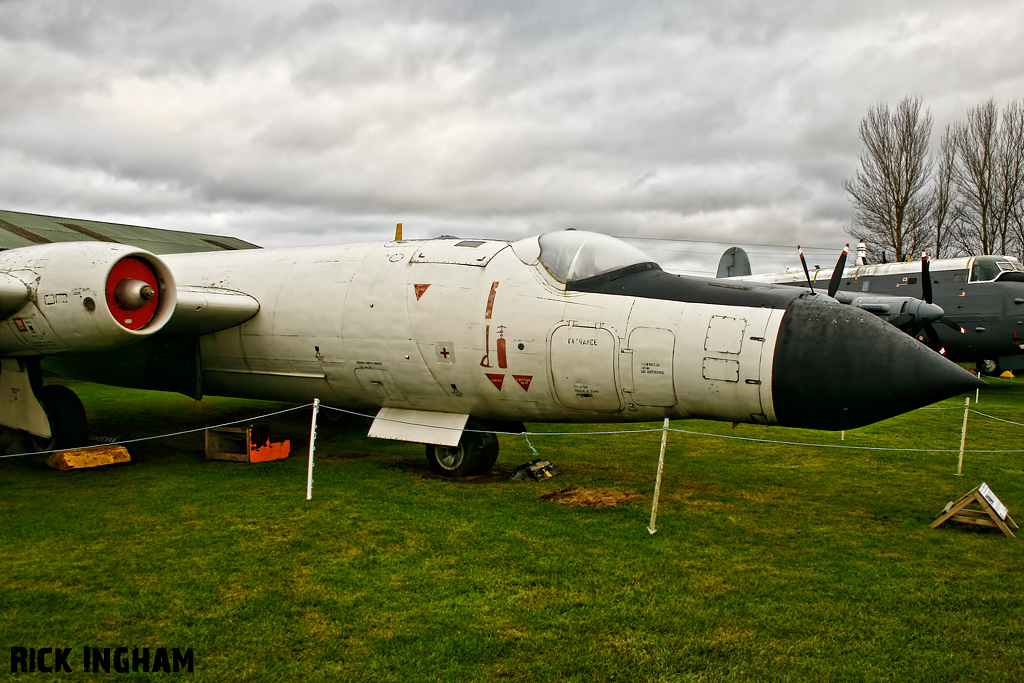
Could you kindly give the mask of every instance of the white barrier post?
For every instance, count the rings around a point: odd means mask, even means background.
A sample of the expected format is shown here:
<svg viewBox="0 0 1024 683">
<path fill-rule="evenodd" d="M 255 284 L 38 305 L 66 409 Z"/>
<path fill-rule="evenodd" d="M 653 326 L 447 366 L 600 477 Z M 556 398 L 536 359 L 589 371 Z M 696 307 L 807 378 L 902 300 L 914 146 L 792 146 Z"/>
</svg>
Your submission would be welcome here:
<svg viewBox="0 0 1024 683">
<path fill-rule="evenodd" d="M 663 431 L 656 480 L 650 523 L 648 530 L 650 535 L 656 533 L 656 528 L 655 526 L 660 494 L 665 455 L 667 446 L 668 429 L 670 423 L 669 418 L 664 418 Z"/>
<path fill-rule="evenodd" d="M 307 483 L 306 499 L 310 500 L 312 496 L 313 470 L 314 464 L 314 455 L 317 426 L 317 420 L 319 408 L 319 399 L 315 398 L 313 402 L 308 462 Z"/>
<path fill-rule="evenodd" d="M 965 409 L 963 423 L 958 465 L 956 476 L 962 476 L 962 468 L 965 446 L 967 424 L 969 412 L 969 396 L 965 398 Z"/>
</svg>

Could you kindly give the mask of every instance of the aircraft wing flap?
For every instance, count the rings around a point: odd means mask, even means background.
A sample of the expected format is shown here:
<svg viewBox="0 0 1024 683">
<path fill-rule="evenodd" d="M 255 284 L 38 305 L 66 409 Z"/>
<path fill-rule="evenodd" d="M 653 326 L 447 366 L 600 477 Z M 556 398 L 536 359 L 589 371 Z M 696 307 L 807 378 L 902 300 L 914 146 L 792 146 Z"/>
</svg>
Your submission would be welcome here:
<svg viewBox="0 0 1024 683">
<path fill-rule="evenodd" d="M 458 444 L 469 415 L 383 407 L 378 413 L 367 434 L 371 437 L 454 447 Z"/>
<path fill-rule="evenodd" d="M 239 325 L 254 317 L 260 311 L 260 304 L 254 297 L 239 291 L 213 287 L 179 286 L 177 290 L 177 301 L 173 315 L 162 331 L 173 334 L 205 335 Z"/>
</svg>

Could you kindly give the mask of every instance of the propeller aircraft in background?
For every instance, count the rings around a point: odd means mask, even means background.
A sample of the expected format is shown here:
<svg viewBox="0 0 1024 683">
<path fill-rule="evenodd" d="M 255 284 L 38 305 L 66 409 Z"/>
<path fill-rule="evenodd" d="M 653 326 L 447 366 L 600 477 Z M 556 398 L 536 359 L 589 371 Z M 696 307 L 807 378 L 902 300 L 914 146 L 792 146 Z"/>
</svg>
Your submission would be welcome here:
<svg viewBox="0 0 1024 683">
<path fill-rule="evenodd" d="M 994 255 L 929 260 L 925 254 L 919 266 L 915 262 L 864 264 L 862 256 L 854 266 L 845 267 L 848 244 L 835 268 L 809 270 L 801 252 L 802 269 L 763 275 L 750 275 L 749 261 L 739 248 L 729 249 L 720 260 L 719 272 L 745 281 L 813 287 L 819 280 L 828 282 L 828 294 L 837 300 L 873 313 L 924 342 L 956 363 L 976 363 L 979 373 L 991 374 L 1024 369 L 1024 267 L 1015 257 Z"/>
<path fill-rule="evenodd" d="M 81 445 L 87 434 L 84 406 L 67 387 L 43 384 L 42 368 L 110 385 L 176 391 L 197 399 L 209 394 L 307 403 L 317 397 L 326 405 L 375 411 L 370 436 L 426 443 L 430 468 L 442 475 L 459 476 L 488 471 L 499 454 L 495 431 L 521 431 L 523 422 L 631 422 L 686 418 L 838 430 L 878 421 L 981 386 L 982 381 L 865 311 L 792 286 L 670 275 L 638 249 L 605 235 L 566 229 L 516 241 L 443 238 L 334 246 L 292 247 L 162 255 L 107 241 L 41 244 L 0 251 L 0 423 L 67 447 Z"/>
</svg>

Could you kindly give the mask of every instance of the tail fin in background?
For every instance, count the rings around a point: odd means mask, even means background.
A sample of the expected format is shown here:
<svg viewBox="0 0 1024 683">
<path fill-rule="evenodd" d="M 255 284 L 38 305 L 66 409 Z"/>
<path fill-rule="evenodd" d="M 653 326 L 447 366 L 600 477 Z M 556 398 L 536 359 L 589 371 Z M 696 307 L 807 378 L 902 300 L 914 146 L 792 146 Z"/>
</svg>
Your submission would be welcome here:
<svg viewBox="0 0 1024 683">
<path fill-rule="evenodd" d="M 730 247 L 723 254 L 719 262 L 716 277 L 720 278 L 742 276 L 747 276 L 751 275 L 751 269 L 749 259 L 745 251 L 739 247 Z"/>
</svg>

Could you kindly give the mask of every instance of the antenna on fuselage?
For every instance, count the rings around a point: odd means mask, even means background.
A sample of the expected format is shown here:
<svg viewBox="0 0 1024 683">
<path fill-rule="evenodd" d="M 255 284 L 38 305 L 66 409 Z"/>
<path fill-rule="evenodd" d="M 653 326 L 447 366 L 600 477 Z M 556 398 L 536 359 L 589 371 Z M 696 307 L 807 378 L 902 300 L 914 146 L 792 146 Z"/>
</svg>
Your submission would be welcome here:
<svg viewBox="0 0 1024 683">
<path fill-rule="evenodd" d="M 398 242 L 403 241 L 402 232 L 403 223 L 396 223 L 395 241 Z"/>
</svg>

